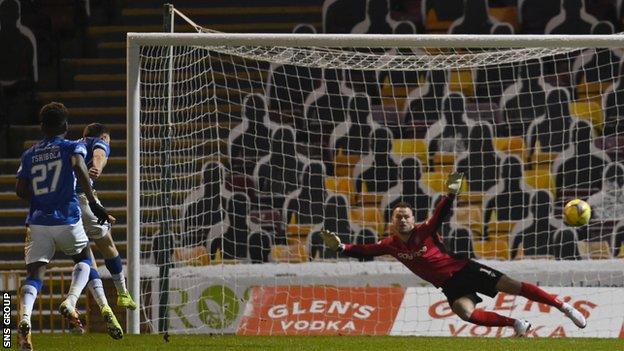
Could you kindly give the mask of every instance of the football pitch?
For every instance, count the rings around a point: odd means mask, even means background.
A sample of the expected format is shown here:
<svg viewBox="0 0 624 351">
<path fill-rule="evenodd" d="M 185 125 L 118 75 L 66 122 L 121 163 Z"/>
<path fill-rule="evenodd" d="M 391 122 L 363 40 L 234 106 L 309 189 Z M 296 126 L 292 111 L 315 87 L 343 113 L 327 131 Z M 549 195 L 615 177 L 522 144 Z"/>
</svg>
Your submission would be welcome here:
<svg viewBox="0 0 624 351">
<path fill-rule="evenodd" d="M 171 335 L 169 342 L 165 342 L 161 336 L 153 335 L 126 335 L 121 341 L 116 341 L 104 334 L 90 334 L 79 336 L 64 334 L 50 335 L 34 333 L 33 338 L 34 350 L 56 351 L 83 350 L 99 351 L 110 350 L 118 351 L 163 350 L 309 350 L 375 350 L 379 351 L 394 350 L 436 350 L 480 351 L 499 350 L 529 350 L 533 351 L 546 350 L 607 350 L 614 351 L 624 349 L 624 339 L 564 339 L 552 338 L 548 339 L 490 338 L 413 337 L 363 336 L 316 336 L 312 337 L 294 336 L 249 336 Z"/>
</svg>

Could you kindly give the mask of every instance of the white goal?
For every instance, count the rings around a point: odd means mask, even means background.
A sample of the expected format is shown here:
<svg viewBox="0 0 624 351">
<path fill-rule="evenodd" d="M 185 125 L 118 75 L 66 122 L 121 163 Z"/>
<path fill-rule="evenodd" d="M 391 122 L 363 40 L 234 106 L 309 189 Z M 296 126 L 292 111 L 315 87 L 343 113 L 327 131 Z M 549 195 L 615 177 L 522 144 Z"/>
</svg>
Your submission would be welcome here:
<svg viewBox="0 0 624 351">
<path fill-rule="evenodd" d="M 326 334 L 508 336 L 512 330 L 470 326 L 450 314 L 442 294 L 388 256 L 362 261 L 345 258 L 324 247 L 318 233 L 322 227 L 333 230 L 347 243 L 373 243 L 391 233 L 387 215 L 399 200 L 411 204 L 418 221 L 426 219 L 443 189 L 448 172 L 463 171 L 468 179 L 441 234 L 447 247 L 458 254 L 477 259 L 516 278 L 537 283 L 578 307 L 589 317 L 587 329 L 577 329 L 557 312 L 504 294 L 484 301 L 484 308 L 533 321 L 539 328 L 534 336 L 622 337 L 624 312 L 623 225 L 624 168 L 622 162 L 624 95 L 623 37 L 617 35 L 557 36 L 230 34 L 212 33 L 129 33 L 127 50 L 128 100 L 128 268 L 131 292 L 142 308 L 129 316 L 129 332 L 211 333 L 315 335 Z M 562 206 L 574 197 L 588 201 L 594 210 L 589 225 L 574 228 L 562 221 Z"/>
</svg>

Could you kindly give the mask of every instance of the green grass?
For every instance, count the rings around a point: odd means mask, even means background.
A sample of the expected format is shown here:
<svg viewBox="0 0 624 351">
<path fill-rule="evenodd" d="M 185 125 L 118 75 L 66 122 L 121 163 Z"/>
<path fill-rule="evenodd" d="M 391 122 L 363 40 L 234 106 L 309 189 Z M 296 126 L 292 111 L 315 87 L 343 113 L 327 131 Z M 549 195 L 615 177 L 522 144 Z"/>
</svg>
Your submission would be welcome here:
<svg viewBox="0 0 624 351">
<path fill-rule="evenodd" d="M 589 350 L 593 351 L 602 350 L 616 351 L 624 349 L 624 339 L 528 339 L 506 338 L 502 339 L 486 338 L 414 337 L 333 336 L 329 337 L 293 337 L 277 336 L 269 337 L 263 336 L 253 337 L 243 336 L 172 335 L 168 343 L 164 342 L 162 337 L 157 335 L 125 336 L 123 340 L 116 341 L 103 334 L 90 334 L 79 336 L 58 334 L 54 335 L 39 334 L 35 333 L 33 337 L 34 350 L 59 351 L 89 350 L 94 351 L 107 350 L 118 351 L 201 350 L 330 350 L 344 351 L 349 350 L 363 351 L 368 350 L 384 351 L 389 350 L 412 351 L 432 350 L 439 351 L 456 350 L 460 351 L 521 350 L 539 351 L 544 350 Z"/>
</svg>

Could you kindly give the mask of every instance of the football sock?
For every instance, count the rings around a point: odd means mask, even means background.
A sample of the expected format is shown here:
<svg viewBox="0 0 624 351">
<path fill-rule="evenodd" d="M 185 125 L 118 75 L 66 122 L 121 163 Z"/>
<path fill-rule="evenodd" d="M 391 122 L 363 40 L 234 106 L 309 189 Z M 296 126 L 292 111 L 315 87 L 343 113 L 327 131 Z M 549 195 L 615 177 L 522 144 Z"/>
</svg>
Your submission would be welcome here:
<svg viewBox="0 0 624 351">
<path fill-rule="evenodd" d="M 563 304 L 560 300 L 553 296 L 548 293 L 537 286 L 532 284 L 523 282 L 521 288 L 520 295 L 530 300 L 541 303 L 545 304 L 561 309 Z"/>
<path fill-rule="evenodd" d="M 89 279 L 91 269 L 90 264 L 85 261 L 81 261 L 75 265 L 72 274 L 72 280 L 66 300 L 70 302 L 72 307 L 75 307 L 77 301 L 82 291 L 86 285 Z"/>
<path fill-rule="evenodd" d="M 125 277 L 123 273 L 123 267 L 121 258 L 119 255 L 113 258 L 105 260 L 105 264 L 110 273 L 114 283 L 116 289 L 118 294 L 127 292 Z"/>
<path fill-rule="evenodd" d="M 89 279 L 88 287 L 97 304 L 101 308 L 104 306 L 108 305 L 107 299 L 105 295 L 102 281 L 100 278 L 97 269 L 91 268 Z"/>
<path fill-rule="evenodd" d="M 35 300 L 39 291 L 41 290 L 42 282 L 41 280 L 33 278 L 27 278 L 24 283 L 21 289 L 20 312 L 21 316 L 21 320 L 25 320 L 30 322 L 32 312 Z"/>
<path fill-rule="evenodd" d="M 475 309 L 471 315 L 469 321 L 475 324 L 485 326 L 514 326 L 515 319 L 508 317 L 503 316 L 496 313 L 487 311 L 480 309 Z"/>
</svg>

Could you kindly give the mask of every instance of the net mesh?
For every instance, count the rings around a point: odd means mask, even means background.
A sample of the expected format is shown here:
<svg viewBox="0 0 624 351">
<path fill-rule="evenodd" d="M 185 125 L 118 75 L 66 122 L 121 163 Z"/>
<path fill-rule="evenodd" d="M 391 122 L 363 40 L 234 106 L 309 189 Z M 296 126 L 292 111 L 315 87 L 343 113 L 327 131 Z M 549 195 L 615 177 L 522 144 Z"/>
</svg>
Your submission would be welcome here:
<svg viewBox="0 0 624 351">
<path fill-rule="evenodd" d="M 557 260 L 586 260 L 621 257 L 624 171 L 619 159 L 622 125 L 618 123 L 624 88 L 620 50 L 589 48 L 463 49 L 244 47 L 145 46 L 140 49 L 140 106 L 141 146 L 140 160 L 142 321 L 153 330 L 161 330 L 166 319 L 175 332 L 236 333 L 253 286 L 391 286 L 412 286 L 416 280 L 390 257 L 378 257 L 368 263 L 349 259 L 324 247 L 319 232 L 323 227 L 337 233 L 343 242 L 367 244 L 391 235 L 390 217 L 392 206 L 401 201 L 411 204 L 417 221 L 425 220 L 445 188 L 447 173 L 463 171 L 467 179 L 448 221 L 441 227 L 442 239 L 450 250 L 467 257 L 496 261 L 521 277 L 558 287 L 595 283 L 594 278 L 573 276 Z M 573 228 L 564 222 L 562 206 L 575 197 L 588 201 L 593 211 L 589 225 Z M 517 260 L 542 259 L 556 274 Z M 622 285 L 621 275 L 607 273 L 601 284 Z M 440 326 L 423 331 L 411 324 L 409 315 L 402 322 L 424 335 L 434 335 Z"/>
</svg>

